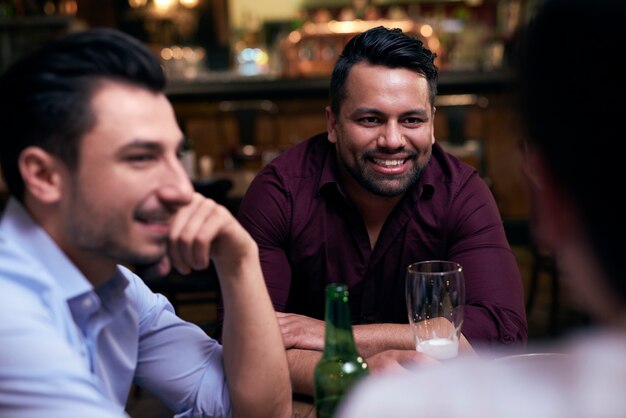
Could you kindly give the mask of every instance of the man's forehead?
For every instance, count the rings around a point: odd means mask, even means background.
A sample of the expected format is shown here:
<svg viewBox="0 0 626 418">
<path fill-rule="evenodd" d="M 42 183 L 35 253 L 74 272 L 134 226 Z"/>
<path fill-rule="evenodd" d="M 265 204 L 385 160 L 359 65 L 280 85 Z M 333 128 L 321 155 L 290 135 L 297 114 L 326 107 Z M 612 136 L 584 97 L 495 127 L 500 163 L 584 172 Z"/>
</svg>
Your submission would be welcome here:
<svg viewBox="0 0 626 418">
<path fill-rule="evenodd" d="M 91 110 L 94 123 L 90 130 L 86 133 L 87 140 L 91 137 L 98 137 L 101 142 L 104 138 L 110 147 L 123 146 L 128 143 L 139 140 L 143 141 L 160 142 L 165 141 L 178 143 L 183 138 L 170 103 L 162 93 L 156 93 L 141 87 L 120 83 L 108 83 L 99 87 L 94 93 L 90 101 Z"/>
</svg>

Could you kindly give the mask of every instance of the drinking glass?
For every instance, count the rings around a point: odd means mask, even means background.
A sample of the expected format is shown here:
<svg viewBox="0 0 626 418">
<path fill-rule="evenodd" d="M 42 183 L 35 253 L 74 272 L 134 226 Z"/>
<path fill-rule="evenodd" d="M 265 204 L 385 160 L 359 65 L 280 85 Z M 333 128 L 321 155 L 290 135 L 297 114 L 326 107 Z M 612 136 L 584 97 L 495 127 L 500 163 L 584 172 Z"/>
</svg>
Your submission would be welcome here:
<svg viewBox="0 0 626 418">
<path fill-rule="evenodd" d="M 457 356 L 463 316 L 463 306 L 465 302 L 465 294 L 463 269 L 461 265 L 452 261 L 430 260 L 408 265 L 406 277 L 406 299 L 408 310 L 408 317 L 416 342 L 416 350 L 439 360 L 449 359 Z"/>
</svg>

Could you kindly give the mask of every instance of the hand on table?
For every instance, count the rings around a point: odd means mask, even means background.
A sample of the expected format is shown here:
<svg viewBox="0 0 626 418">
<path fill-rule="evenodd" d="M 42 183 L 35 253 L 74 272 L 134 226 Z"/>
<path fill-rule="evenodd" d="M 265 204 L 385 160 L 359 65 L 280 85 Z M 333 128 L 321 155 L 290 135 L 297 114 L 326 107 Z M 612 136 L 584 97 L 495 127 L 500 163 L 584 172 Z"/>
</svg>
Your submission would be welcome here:
<svg viewBox="0 0 626 418">
<path fill-rule="evenodd" d="M 290 313 L 276 312 L 278 321 L 283 338 L 285 349 L 295 348 L 322 351 L 324 347 L 325 331 L 325 322 L 302 315 Z"/>
</svg>

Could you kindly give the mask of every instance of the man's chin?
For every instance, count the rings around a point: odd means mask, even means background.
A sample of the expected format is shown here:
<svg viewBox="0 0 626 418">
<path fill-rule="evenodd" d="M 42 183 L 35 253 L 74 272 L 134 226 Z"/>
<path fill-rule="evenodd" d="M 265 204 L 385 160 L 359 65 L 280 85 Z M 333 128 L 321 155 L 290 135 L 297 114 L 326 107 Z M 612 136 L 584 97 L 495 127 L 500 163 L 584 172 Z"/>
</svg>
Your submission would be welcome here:
<svg viewBox="0 0 626 418">
<path fill-rule="evenodd" d="M 369 191 L 374 194 L 381 197 L 393 198 L 402 195 L 407 192 L 411 184 L 407 182 L 402 183 L 397 181 L 392 181 L 382 182 L 382 181 L 375 184 L 370 185 Z"/>
</svg>

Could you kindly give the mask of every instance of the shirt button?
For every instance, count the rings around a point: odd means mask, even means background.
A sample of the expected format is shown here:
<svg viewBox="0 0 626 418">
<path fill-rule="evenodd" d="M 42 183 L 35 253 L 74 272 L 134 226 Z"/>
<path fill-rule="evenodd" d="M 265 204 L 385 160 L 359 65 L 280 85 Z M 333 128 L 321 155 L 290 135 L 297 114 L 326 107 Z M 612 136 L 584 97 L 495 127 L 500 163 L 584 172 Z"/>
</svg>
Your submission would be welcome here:
<svg viewBox="0 0 626 418">
<path fill-rule="evenodd" d="M 90 308 L 92 306 L 93 302 L 90 297 L 85 297 L 87 298 L 83 299 L 82 304 L 83 308 Z"/>
</svg>

